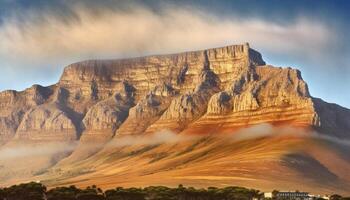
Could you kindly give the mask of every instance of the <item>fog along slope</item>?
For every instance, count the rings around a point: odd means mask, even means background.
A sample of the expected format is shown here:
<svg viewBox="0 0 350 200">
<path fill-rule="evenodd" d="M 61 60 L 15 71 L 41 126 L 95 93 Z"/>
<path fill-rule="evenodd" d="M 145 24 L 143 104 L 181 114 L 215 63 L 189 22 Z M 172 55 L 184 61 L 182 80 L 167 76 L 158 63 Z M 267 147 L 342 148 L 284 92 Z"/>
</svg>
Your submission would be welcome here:
<svg viewBox="0 0 350 200">
<path fill-rule="evenodd" d="M 177 54 L 115 60 L 95 60 L 79 62 L 66 67 L 58 83 L 48 87 L 35 85 L 23 92 L 5 91 L 0 94 L 0 178 L 5 185 L 33 179 L 44 180 L 48 185 L 71 184 L 83 185 L 94 184 L 107 188 L 118 185 L 129 186 L 140 186 L 160 184 L 175 185 L 181 183 L 199 186 L 234 184 L 263 189 L 305 189 L 318 192 L 337 191 L 343 193 L 350 192 L 348 171 L 350 167 L 349 147 L 346 141 L 350 138 L 350 110 L 312 97 L 298 69 L 282 68 L 266 65 L 259 53 L 245 44 Z M 299 134 L 312 135 L 315 129 L 320 137 L 306 137 Z M 251 129 L 242 129 L 250 126 L 256 127 Z"/>
</svg>

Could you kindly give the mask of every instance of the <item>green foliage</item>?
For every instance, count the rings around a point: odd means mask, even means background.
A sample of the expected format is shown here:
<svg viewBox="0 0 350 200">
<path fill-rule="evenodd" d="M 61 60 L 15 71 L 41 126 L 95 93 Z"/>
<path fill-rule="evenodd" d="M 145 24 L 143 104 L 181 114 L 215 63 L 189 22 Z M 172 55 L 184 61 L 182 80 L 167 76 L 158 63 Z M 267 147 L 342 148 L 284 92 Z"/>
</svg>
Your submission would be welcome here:
<svg viewBox="0 0 350 200">
<path fill-rule="evenodd" d="M 273 190 L 272 193 L 272 200 L 276 200 L 277 198 L 277 194 L 280 192 L 277 190 Z"/>
<path fill-rule="evenodd" d="M 261 197 L 262 194 L 257 190 L 253 190 L 240 187 L 233 187 L 219 188 L 211 187 L 207 189 L 196 189 L 192 187 L 187 188 L 179 184 L 179 187 L 175 188 L 170 188 L 163 186 L 152 186 L 144 188 L 145 189 L 133 188 L 125 189 L 120 187 L 115 189 L 106 191 L 105 194 L 107 200 L 142 200 L 146 199 L 153 200 L 205 200 L 228 199 L 249 200 L 253 197 Z"/>
<path fill-rule="evenodd" d="M 209 187 L 206 189 L 196 189 L 192 187 L 184 187 L 182 184 L 175 188 L 171 188 L 163 186 L 151 186 L 144 188 L 128 188 L 116 187 L 118 188 L 108 190 L 104 192 L 101 189 L 94 185 L 84 189 L 80 189 L 74 186 L 53 188 L 47 191 L 45 186 L 39 183 L 30 182 L 30 183 L 16 185 L 6 188 L 0 189 L 0 200 L 77 200 L 252 200 L 253 198 L 264 199 L 262 194 L 258 190 L 232 186 L 223 188 Z M 342 197 L 339 195 L 332 195 L 330 200 L 350 200 L 350 198 Z M 272 193 L 276 196 L 277 190 Z"/>
<path fill-rule="evenodd" d="M 103 195 L 91 193 L 81 193 L 76 196 L 76 200 L 105 200 L 105 197 Z"/>
<path fill-rule="evenodd" d="M 77 195 L 82 191 L 74 186 L 69 186 L 71 187 L 60 187 L 54 188 L 48 191 L 46 195 L 47 195 L 47 200 L 75 200 Z"/>
<path fill-rule="evenodd" d="M 127 188 L 125 189 L 121 187 L 118 187 L 118 188 L 111 190 L 107 190 L 105 193 L 106 199 L 109 200 L 144 200 L 145 198 L 145 193 L 142 189 L 136 188 Z"/>
<path fill-rule="evenodd" d="M 76 196 L 76 200 L 105 200 L 105 198 L 102 190 L 95 185 L 88 187 L 85 189 L 80 191 Z"/>
<path fill-rule="evenodd" d="M 337 194 L 334 194 L 330 196 L 330 200 L 341 200 L 342 198 L 343 197 Z"/>
<path fill-rule="evenodd" d="M 350 200 L 350 197 L 341 197 L 343 196 L 336 194 L 334 194 L 330 196 L 330 200 Z"/>
<path fill-rule="evenodd" d="M 104 200 L 105 198 L 101 189 L 96 187 L 95 185 L 92 186 L 87 188 L 83 190 L 79 189 L 74 186 L 66 187 L 60 187 L 49 190 L 46 194 L 47 198 L 47 200 Z"/>
<path fill-rule="evenodd" d="M 4 190 L 0 188 L 0 200 L 5 199 L 6 195 L 5 191 Z"/>
<path fill-rule="evenodd" d="M 29 200 L 27 199 L 34 200 L 44 200 L 44 195 L 46 191 L 46 187 L 43 185 L 39 183 L 32 182 L 30 183 L 29 183 L 17 185 L 12 186 L 8 188 L 4 188 L 1 195 L 4 196 L 2 199 L 11 200 Z"/>
</svg>

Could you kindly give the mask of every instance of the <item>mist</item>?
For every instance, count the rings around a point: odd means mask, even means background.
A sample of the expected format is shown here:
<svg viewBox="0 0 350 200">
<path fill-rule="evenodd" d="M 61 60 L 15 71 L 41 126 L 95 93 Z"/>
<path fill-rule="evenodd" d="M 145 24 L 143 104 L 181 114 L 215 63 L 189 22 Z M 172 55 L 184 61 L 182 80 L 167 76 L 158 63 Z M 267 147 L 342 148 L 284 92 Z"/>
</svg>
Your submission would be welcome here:
<svg viewBox="0 0 350 200">
<path fill-rule="evenodd" d="M 116 139 L 109 143 L 109 147 L 120 147 L 138 145 L 154 145 L 161 144 L 176 143 L 193 140 L 198 138 L 200 136 L 193 136 L 187 135 L 177 134 L 169 130 L 163 130 L 153 134 L 145 135 L 129 135 L 117 137 Z"/>
<path fill-rule="evenodd" d="M 277 127 L 267 123 L 263 123 L 244 128 L 242 128 L 230 134 L 202 134 L 190 135 L 178 134 L 169 130 L 164 130 L 148 135 L 133 135 L 117 136 L 104 146 L 108 148 L 115 148 L 135 146 L 166 144 L 174 144 L 184 142 L 193 142 L 204 137 L 218 138 L 233 142 L 238 142 L 263 138 L 274 137 L 281 137 L 288 136 L 309 138 L 329 142 L 335 144 L 346 146 L 350 146 L 350 140 L 338 138 L 323 134 L 317 133 L 316 131 L 288 126 L 283 126 Z M 25 158 L 32 157 L 51 156 L 63 154 L 69 155 L 69 153 L 73 152 L 78 145 L 79 141 L 67 143 L 59 142 L 52 142 L 36 145 L 31 144 L 13 147 L 6 145 L 0 148 L 0 160 L 3 161 L 10 159 Z M 84 143 L 83 147 L 87 149 L 96 147 L 97 143 Z"/>
<path fill-rule="evenodd" d="M 68 143 L 60 142 L 45 142 L 47 143 L 35 144 L 29 144 L 17 145 L 14 147 L 10 145 L 5 145 L 1 147 L 0 148 L 0 161 L 4 161 L 12 159 L 18 159 L 34 157 L 48 156 L 52 156 L 56 154 L 65 154 L 70 152 L 74 150 L 77 145 L 77 142 Z"/>
<path fill-rule="evenodd" d="M 267 123 L 263 123 L 261 124 L 253 125 L 249 127 L 241 129 L 231 134 L 229 137 L 235 141 L 242 141 L 255 139 L 267 137 L 278 137 L 289 136 L 300 137 L 311 138 L 321 140 L 340 145 L 350 146 L 350 140 L 331 136 L 331 134 L 318 133 L 317 131 L 313 130 L 306 130 L 303 128 L 294 127 L 290 126 L 281 126 L 277 127 Z"/>
</svg>

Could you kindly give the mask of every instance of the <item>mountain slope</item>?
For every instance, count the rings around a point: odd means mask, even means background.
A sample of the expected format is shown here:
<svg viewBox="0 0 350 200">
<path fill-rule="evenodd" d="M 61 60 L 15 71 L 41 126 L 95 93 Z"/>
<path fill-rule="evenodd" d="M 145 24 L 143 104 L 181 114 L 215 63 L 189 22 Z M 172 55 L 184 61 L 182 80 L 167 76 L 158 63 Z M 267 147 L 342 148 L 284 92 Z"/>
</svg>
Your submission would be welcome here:
<svg viewBox="0 0 350 200">
<path fill-rule="evenodd" d="M 0 93 L 0 176 L 5 184 L 28 179 L 44 179 L 50 181 L 54 177 L 61 180 L 53 185 L 75 181 L 79 184 L 91 183 L 111 177 L 111 183 L 100 182 L 109 187 L 128 178 L 130 186 L 152 183 L 174 184 L 182 182 L 199 186 L 203 180 L 199 177 L 208 177 L 203 185 L 220 184 L 253 184 L 256 178 L 256 187 L 275 187 L 273 180 L 281 175 L 281 184 L 287 189 L 298 185 L 302 176 L 297 173 L 310 173 L 310 180 L 302 185 L 313 190 L 316 186 L 323 191 L 329 191 L 335 184 L 347 185 L 349 180 L 342 169 L 348 169 L 349 158 L 345 156 L 349 150 L 345 143 L 342 148 L 337 147 L 337 140 L 347 141 L 350 137 L 350 110 L 334 104 L 330 104 L 311 96 L 300 72 L 296 69 L 275 67 L 265 64 L 259 52 L 250 48 L 248 44 L 243 44 L 205 50 L 166 55 L 114 60 L 95 60 L 79 62 L 66 67 L 58 83 L 48 87 L 44 87 L 36 85 L 22 92 L 6 91 Z M 227 135 L 233 135 L 246 127 L 255 126 L 260 124 L 270 124 L 276 127 L 289 127 L 296 130 L 292 137 L 284 137 L 252 138 L 244 142 L 226 141 Z M 201 137 L 199 147 L 195 140 L 183 141 L 171 134 L 187 137 Z M 18 160 L 24 163 L 34 163 L 24 168 L 16 166 Z M 233 162 L 234 160 L 245 158 L 250 165 Z M 153 178 L 144 180 L 140 175 L 150 173 Z M 321 139 L 314 136 L 313 131 L 318 131 L 323 142 L 317 142 Z M 334 159 L 343 164 L 336 166 L 329 162 Z M 219 163 L 214 168 L 206 171 L 215 161 Z M 167 179 L 174 174 L 179 178 L 172 181 Z M 322 176 L 316 176 L 312 169 L 317 169 Z M 23 154 L 12 153 L 22 147 Z M 299 131 L 311 137 L 299 136 Z M 172 141 L 171 146 L 167 140 L 169 134 Z M 347 189 L 335 188 L 346 193 Z M 156 141 L 163 141 L 166 137 L 165 145 Z M 325 183 L 321 183 L 322 187 L 315 184 L 320 181 Z M 303 145 L 311 146 L 306 148 L 298 148 Z M 333 157 L 329 160 L 323 154 Z M 271 156 L 272 160 L 262 159 Z M 134 166 L 143 166 L 141 170 Z M 248 173 L 240 173 L 246 169 Z M 183 155 L 175 156 L 184 151 Z M 230 171 L 235 168 L 239 171 Z"/>
<path fill-rule="evenodd" d="M 285 136 L 252 138 L 248 140 L 236 140 L 224 136 L 218 137 L 209 136 L 175 142 L 170 141 L 154 144 L 135 144 L 130 146 L 114 147 L 112 151 L 104 151 L 82 161 L 72 164 L 59 165 L 53 168 L 46 174 L 38 178 L 50 185 L 55 186 L 73 184 L 85 187 L 94 183 L 104 188 L 112 188 L 116 186 L 131 186 L 168 185 L 175 186 L 180 183 L 198 187 L 236 185 L 241 185 L 249 187 L 256 187 L 262 190 L 269 190 L 273 189 L 288 190 L 301 189 L 317 193 L 349 193 L 348 189 L 350 180 L 347 172 L 350 168 L 350 162 L 338 154 L 344 153 L 344 149 L 335 149 L 330 147 L 333 143 L 313 138 L 289 136 Z M 349 147 L 345 147 L 345 151 L 349 152 Z"/>
</svg>

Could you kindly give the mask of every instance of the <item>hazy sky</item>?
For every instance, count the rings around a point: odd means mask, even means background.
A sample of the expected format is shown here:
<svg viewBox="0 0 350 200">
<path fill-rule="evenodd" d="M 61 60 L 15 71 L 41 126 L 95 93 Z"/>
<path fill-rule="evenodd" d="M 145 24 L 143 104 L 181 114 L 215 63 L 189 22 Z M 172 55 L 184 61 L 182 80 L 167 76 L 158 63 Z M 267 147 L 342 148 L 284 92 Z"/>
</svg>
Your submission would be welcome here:
<svg viewBox="0 0 350 200">
<path fill-rule="evenodd" d="M 0 90 L 11 89 L 21 90 L 36 83 L 47 85 L 57 82 L 65 65 L 85 59 L 102 58 L 115 58 L 139 56 L 153 54 L 171 53 L 249 42 L 251 47 L 261 52 L 266 62 L 276 66 L 288 66 L 300 69 L 309 86 L 312 95 L 350 108 L 350 42 L 349 38 L 350 2 L 337 0 L 314 1 L 310 0 L 301 1 L 259 0 L 254 1 L 240 0 L 214 1 L 151 1 L 81 0 L 0 0 Z"/>
</svg>

